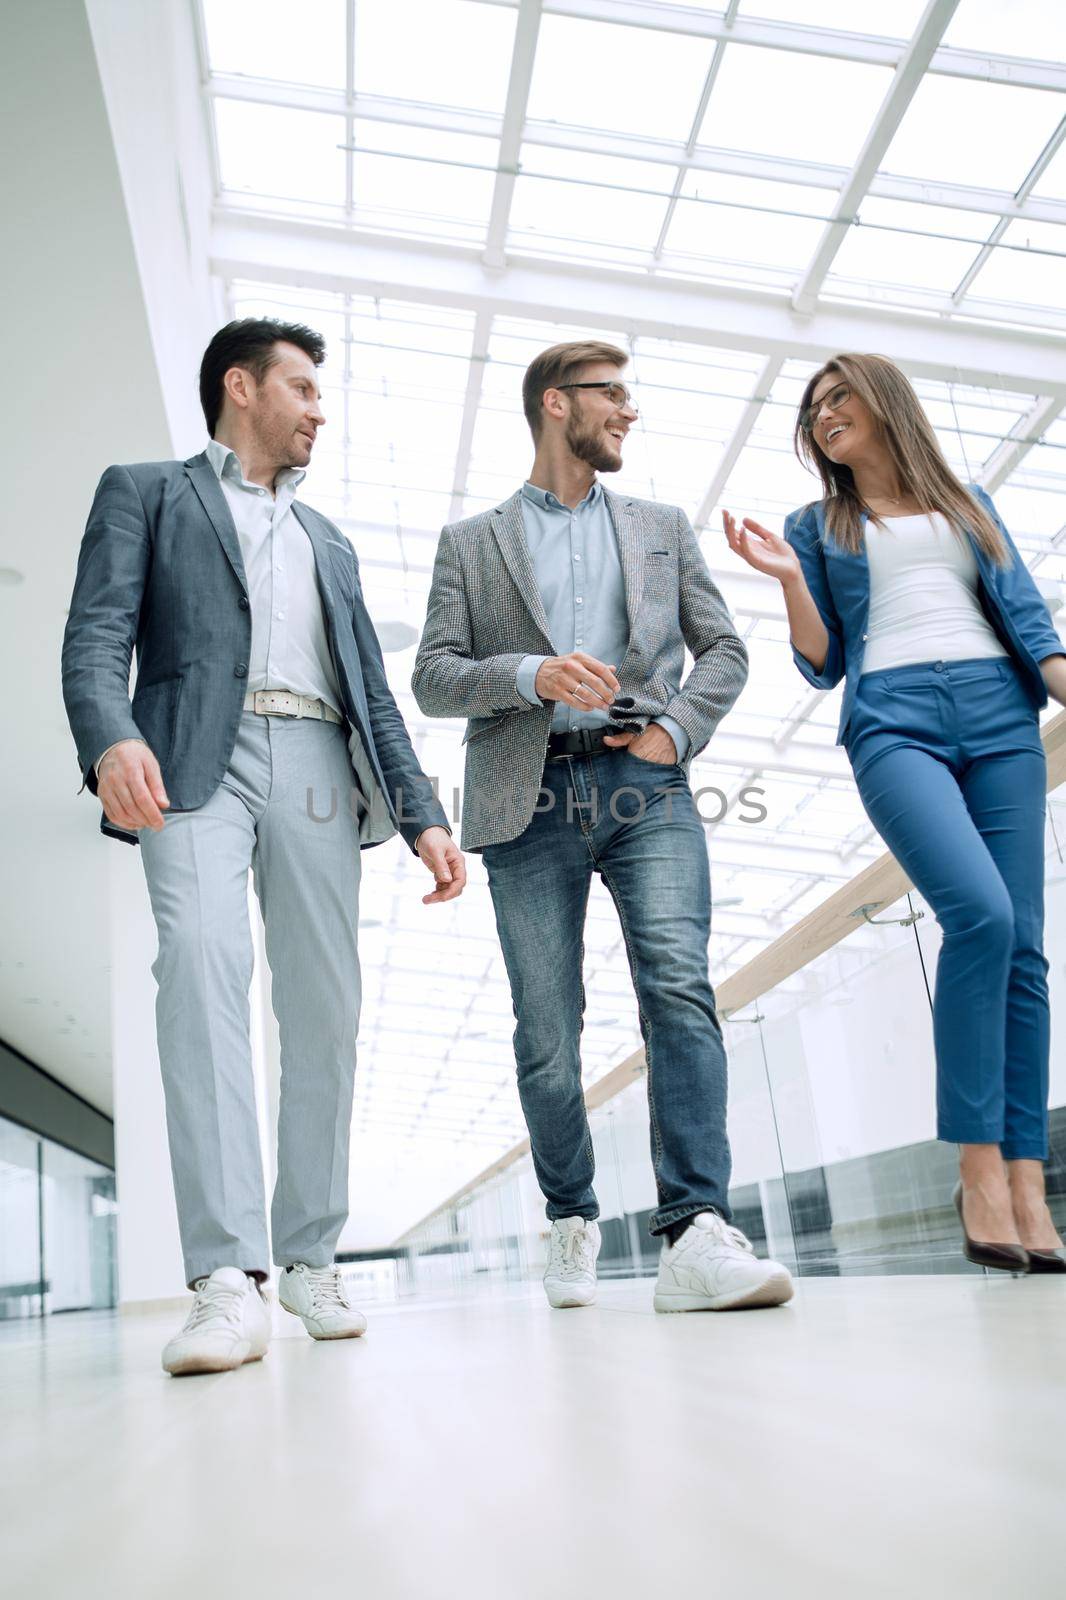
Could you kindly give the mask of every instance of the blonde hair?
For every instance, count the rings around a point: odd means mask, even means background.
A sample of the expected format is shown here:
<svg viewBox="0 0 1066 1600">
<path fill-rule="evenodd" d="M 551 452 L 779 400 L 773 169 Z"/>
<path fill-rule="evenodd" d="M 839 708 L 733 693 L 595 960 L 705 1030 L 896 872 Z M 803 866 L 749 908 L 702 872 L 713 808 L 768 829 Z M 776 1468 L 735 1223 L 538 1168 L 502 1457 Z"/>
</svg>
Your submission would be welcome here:
<svg viewBox="0 0 1066 1600">
<path fill-rule="evenodd" d="M 991 515 L 949 469 L 932 427 L 910 382 L 895 364 L 879 355 L 847 353 L 831 357 L 808 381 L 800 401 L 794 435 L 797 457 L 818 472 L 823 486 L 826 530 L 844 550 L 857 554 L 863 546 L 862 513 L 867 510 L 857 490 L 851 468 L 831 461 L 800 423 L 818 384 L 827 376 L 837 372 L 869 410 L 894 462 L 902 493 L 916 500 L 925 510 L 942 513 L 960 539 L 969 532 L 986 555 L 1001 567 L 1011 564 L 1007 543 Z"/>
<path fill-rule="evenodd" d="M 528 367 L 524 375 L 522 391 L 524 413 L 535 441 L 539 436 L 543 422 L 543 396 L 548 389 L 559 387 L 577 380 L 583 368 L 594 363 L 609 363 L 622 370 L 628 363 L 630 358 L 626 352 L 608 342 L 588 340 L 556 344 L 541 352 Z"/>
</svg>

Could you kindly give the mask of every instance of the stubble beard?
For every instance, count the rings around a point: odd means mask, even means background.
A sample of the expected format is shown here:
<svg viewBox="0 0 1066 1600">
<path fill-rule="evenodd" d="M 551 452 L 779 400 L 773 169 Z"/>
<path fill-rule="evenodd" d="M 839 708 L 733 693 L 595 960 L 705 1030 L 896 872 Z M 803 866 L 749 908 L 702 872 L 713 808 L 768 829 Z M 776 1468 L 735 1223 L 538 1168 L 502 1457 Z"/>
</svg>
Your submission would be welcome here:
<svg viewBox="0 0 1066 1600">
<path fill-rule="evenodd" d="M 601 434 L 588 428 L 572 413 L 567 421 L 565 442 L 573 455 L 599 472 L 614 472 L 620 470 L 622 465 L 620 449 L 617 453 L 611 453 Z"/>
</svg>

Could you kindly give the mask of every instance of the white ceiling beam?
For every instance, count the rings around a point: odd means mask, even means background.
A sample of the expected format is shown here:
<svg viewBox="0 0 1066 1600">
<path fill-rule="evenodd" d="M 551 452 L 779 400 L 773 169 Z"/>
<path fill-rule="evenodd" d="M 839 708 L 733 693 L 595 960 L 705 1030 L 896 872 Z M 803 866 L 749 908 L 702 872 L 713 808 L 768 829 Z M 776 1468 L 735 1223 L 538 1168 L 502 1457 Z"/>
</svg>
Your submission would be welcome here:
<svg viewBox="0 0 1066 1600">
<path fill-rule="evenodd" d="M 668 32 L 711 41 L 725 39 L 735 43 L 895 68 L 907 48 L 903 41 L 745 16 L 729 23 L 721 13 L 704 12 L 665 0 L 545 0 L 544 14 L 611 23 Z M 1054 60 L 1040 61 L 943 46 L 936 51 L 929 66 L 932 73 L 1059 92 L 1066 90 L 1066 66 Z M 481 0 L 513 8 L 517 0 Z"/>
<path fill-rule="evenodd" d="M 953 301 L 957 306 L 964 300 L 978 275 L 1003 238 L 1013 218 L 1004 215 L 998 221 L 988 239 L 981 248 L 952 296 Z M 1014 198 L 1023 205 L 1066 139 L 1066 116 L 1064 116 Z"/>
<path fill-rule="evenodd" d="M 526 120 L 524 136 L 526 151 L 539 146 L 581 154 L 606 155 L 646 162 L 653 171 L 658 166 L 752 178 L 837 191 L 848 180 L 848 167 L 731 150 L 696 148 L 687 154 L 685 143 L 582 128 L 560 123 Z M 349 114 L 366 121 L 502 140 L 503 118 L 495 114 L 462 110 L 385 97 L 357 94 L 349 101 L 343 92 L 276 84 L 262 80 L 214 74 L 206 84 L 207 95 L 342 116 Z M 927 205 L 1066 224 L 1066 201 L 1032 197 L 1019 205 L 1011 192 L 881 174 L 870 184 L 870 195 Z M 536 171 L 535 157 L 523 161 L 523 171 Z"/>
<path fill-rule="evenodd" d="M 685 149 L 686 159 L 690 159 L 695 150 L 712 92 L 723 62 L 726 43 L 724 37 L 716 43 L 712 58 L 704 83 Z M 687 167 L 682 164 L 676 173 L 672 191 L 653 253 L 655 260 L 661 259 L 667 238 L 685 182 Z M 724 19 L 728 25 L 734 21 L 739 7 L 740 0 L 728 0 Z"/>
<path fill-rule="evenodd" d="M 1061 396 L 1040 398 L 1030 411 L 1020 420 L 990 457 L 979 475 L 979 483 L 992 495 L 1015 470 L 1032 447 L 1039 443 L 1047 429 L 1066 408 L 1066 397 Z"/>
<path fill-rule="evenodd" d="M 767 358 L 755 381 L 752 396 L 747 402 L 720 459 L 711 483 L 703 498 L 697 511 L 694 525 L 698 532 L 707 527 L 732 472 L 743 450 L 784 363 L 783 355 L 775 354 Z"/>
<path fill-rule="evenodd" d="M 476 315 L 460 431 L 453 477 L 449 515 L 449 521 L 456 521 L 462 516 L 473 441 L 491 335 L 492 317 L 490 312 L 481 309 Z"/>
<path fill-rule="evenodd" d="M 783 752 L 791 744 L 797 732 L 809 719 L 822 700 L 824 692 L 812 688 L 805 696 L 799 706 L 785 721 L 773 738 L 773 742 L 776 749 Z"/>
<path fill-rule="evenodd" d="M 960 0 L 930 0 L 913 36 L 899 60 L 891 83 L 871 126 L 855 164 L 841 192 L 808 268 L 792 296 L 795 310 L 805 313 L 812 311 L 834 260 L 857 216 L 859 209 L 957 7 Z"/>
<path fill-rule="evenodd" d="M 892 308 L 834 303 L 821 306 L 812 317 L 800 317 L 782 293 L 558 263 L 536 258 L 512 257 L 504 270 L 489 269 L 468 247 L 391 240 L 374 234 L 223 211 L 213 221 L 210 269 L 222 277 L 302 286 L 534 320 L 575 322 L 634 338 L 641 335 L 818 363 L 841 350 L 891 348 L 894 358 L 912 375 L 1025 393 L 1066 396 L 1066 338 L 1049 333 L 954 321 Z"/>
<path fill-rule="evenodd" d="M 491 208 L 485 256 L 486 265 L 503 267 L 508 226 L 518 168 L 542 11 L 542 0 L 520 0 L 507 96 L 503 118 L 497 171 Z"/>
</svg>

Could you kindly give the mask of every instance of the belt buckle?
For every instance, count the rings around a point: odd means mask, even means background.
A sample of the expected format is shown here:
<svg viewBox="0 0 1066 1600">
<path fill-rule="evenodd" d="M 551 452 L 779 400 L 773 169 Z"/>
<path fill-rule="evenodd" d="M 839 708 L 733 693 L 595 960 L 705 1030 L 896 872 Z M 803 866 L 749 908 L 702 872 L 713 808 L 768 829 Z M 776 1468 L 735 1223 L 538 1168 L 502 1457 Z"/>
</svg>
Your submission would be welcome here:
<svg viewBox="0 0 1066 1600">
<path fill-rule="evenodd" d="M 300 717 L 299 704 L 294 711 L 274 706 L 264 705 L 261 709 L 258 703 L 261 697 L 264 701 L 283 697 L 290 700 L 299 698 L 286 692 L 272 691 L 256 691 L 256 711 L 263 715 L 296 718 Z"/>
</svg>

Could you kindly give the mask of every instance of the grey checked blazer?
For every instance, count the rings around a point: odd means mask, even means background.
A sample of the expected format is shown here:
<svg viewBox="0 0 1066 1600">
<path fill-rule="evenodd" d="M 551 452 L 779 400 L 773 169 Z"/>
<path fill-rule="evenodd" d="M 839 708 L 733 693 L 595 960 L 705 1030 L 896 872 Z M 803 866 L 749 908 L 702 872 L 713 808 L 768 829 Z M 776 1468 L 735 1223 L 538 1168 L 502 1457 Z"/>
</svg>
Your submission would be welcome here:
<svg viewBox="0 0 1066 1600">
<path fill-rule="evenodd" d="M 554 704 L 530 706 L 516 689 L 517 670 L 525 654 L 559 654 L 551 639 L 524 532 L 519 492 L 496 508 L 442 529 L 425 624 L 411 684 L 419 708 L 429 716 L 468 717 L 462 846 L 473 851 L 518 837 L 530 822 L 540 788 Z M 605 492 L 620 551 L 630 631 L 628 651 L 617 671 L 621 693 L 635 699 L 634 719 L 645 723 L 666 713 L 684 729 L 691 742 L 688 760 L 703 748 L 740 693 L 747 676 L 747 654 L 720 593 L 711 578 L 687 518 L 679 508 Z M 695 659 L 692 669 L 682 685 L 686 644 Z"/>
</svg>

